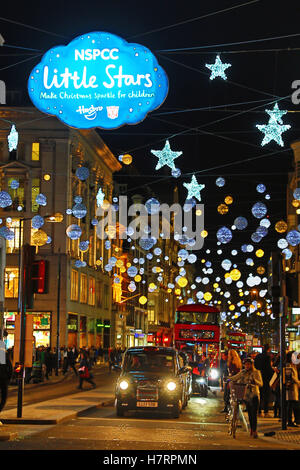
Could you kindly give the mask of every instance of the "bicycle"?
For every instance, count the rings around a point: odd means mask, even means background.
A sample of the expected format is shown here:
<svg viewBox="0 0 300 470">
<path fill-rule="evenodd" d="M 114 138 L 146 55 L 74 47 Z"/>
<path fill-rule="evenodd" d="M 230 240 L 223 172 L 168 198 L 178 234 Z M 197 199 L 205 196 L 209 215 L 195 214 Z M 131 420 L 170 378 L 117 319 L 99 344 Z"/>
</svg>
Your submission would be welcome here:
<svg viewBox="0 0 300 470">
<path fill-rule="evenodd" d="M 245 391 L 247 385 L 239 383 L 229 382 L 230 393 L 229 410 L 228 414 L 225 419 L 228 420 L 229 426 L 228 432 L 234 439 L 236 436 L 236 432 L 238 416 L 239 404 L 242 403 Z"/>
</svg>

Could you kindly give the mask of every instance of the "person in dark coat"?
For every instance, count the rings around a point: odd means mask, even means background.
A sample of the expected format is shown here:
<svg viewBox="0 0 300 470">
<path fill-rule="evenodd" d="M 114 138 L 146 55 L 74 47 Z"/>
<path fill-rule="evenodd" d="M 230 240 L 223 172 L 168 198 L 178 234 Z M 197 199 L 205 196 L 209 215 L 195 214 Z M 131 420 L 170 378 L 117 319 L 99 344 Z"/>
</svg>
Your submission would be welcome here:
<svg viewBox="0 0 300 470">
<path fill-rule="evenodd" d="M 269 383 L 273 375 L 274 371 L 271 364 L 270 347 L 266 344 L 263 349 L 263 352 L 259 354 L 255 357 L 254 364 L 255 368 L 261 372 L 262 377 L 263 381 L 263 385 L 260 390 L 260 396 L 259 415 L 262 415 L 262 409 L 265 417 L 270 417 L 269 412 L 269 404 L 271 393 L 271 389 Z"/>
<path fill-rule="evenodd" d="M 77 352 L 76 349 L 68 348 L 67 357 L 67 369 L 69 365 L 73 370 L 76 376 L 78 375 L 75 365 L 77 356 Z"/>
<path fill-rule="evenodd" d="M 49 375 L 52 375 L 53 360 L 52 357 L 51 349 L 52 348 L 48 347 L 45 352 L 44 361 L 46 369 L 45 376 L 48 381 L 49 379 Z"/>
<path fill-rule="evenodd" d="M 6 350 L 5 359 L 5 364 L 0 364 L 0 391 L 1 395 L 0 400 L 0 412 L 2 411 L 6 403 L 8 392 L 8 386 L 13 373 L 12 363 L 11 363 L 9 355 L 7 351 Z"/>
<path fill-rule="evenodd" d="M 84 380 L 85 380 L 90 383 L 93 387 L 93 388 L 97 388 L 95 382 L 91 379 L 93 379 L 93 376 L 91 372 L 90 373 L 91 367 L 90 362 L 86 351 L 82 351 L 80 354 L 80 363 L 78 371 L 79 379 L 79 385 L 77 388 L 81 390 L 84 388 L 82 387 Z M 85 377 L 87 370 L 88 372 L 88 378 L 86 375 Z"/>
</svg>

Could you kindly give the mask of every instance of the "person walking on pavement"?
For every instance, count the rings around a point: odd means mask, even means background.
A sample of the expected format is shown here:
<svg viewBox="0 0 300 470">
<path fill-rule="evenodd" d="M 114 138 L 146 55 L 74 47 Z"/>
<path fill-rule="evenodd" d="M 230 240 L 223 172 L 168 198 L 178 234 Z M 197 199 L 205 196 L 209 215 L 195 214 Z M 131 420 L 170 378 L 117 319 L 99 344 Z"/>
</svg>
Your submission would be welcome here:
<svg viewBox="0 0 300 470">
<path fill-rule="evenodd" d="M 240 358 L 238 354 L 235 350 L 229 348 L 228 353 L 227 367 L 228 373 L 228 378 L 236 374 L 242 370 L 242 363 Z M 221 411 L 227 413 L 228 411 L 230 396 L 230 392 L 228 382 L 226 382 L 224 388 L 224 401 L 225 405 L 223 410 Z"/>
<path fill-rule="evenodd" d="M 68 370 L 68 365 L 69 367 L 68 360 L 68 349 L 65 347 L 63 347 L 62 357 L 63 361 L 63 375 L 65 375 Z"/>
<path fill-rule="evenodd" d="M 67 368 L 70 366 L 73 370 L 76 376 L 78 375 L 75 365 L 77 356 L 75 351 L 77 350 L 75 348 L 75 350 L 69 347 L 67 353 Z"/>
<path fill-rule="evenodd" d="M 111 372 L 113 366 L 116 362 L 117 356 L 116 358 L 117 354 L 116 348 L 114 348 L 110 351 L 109 356 L 109 372 Z"/>
<path fill-rule="evenodd" d="M 82 387 L 84 380 L 85 380 L 90 383 L 93 387 L 93 388 L 97 388 L 95 382 L 91 379 L 93 379 L 93 376 L 90 371 L 91 368 L 87 353 L 86 351 L 82 351 L 80 354 L 80 362 L 78 371 L 79 379 L 79 384 L 77 388 L 81 390 L 84 388 Z"/>
<path fill-rule="evenodd" d="M 46 349 L 44 358 L 46 370 L 45 371 L 45 376 L 48 381 L 49 379 L 49 375 L 52 375 L 52 369 L 53 363 L 51 349 L 50 347 L 46 348 Z"/>
<path fill-rule="evenodd" d="M 13 369 L 8 352 L 6 350 L 5 355 L 5 360 L 0 363 L 0 391 L 1 395 L 0 400 L 0 412 L 2 411 L 6 403 L 8 392 L 8 386 L 11 379 L 13 373 Z"/>
<path fill-rule="evenodd" d="M 289 351 L 286 356 L 285 380 L 286 388 L 287 413 L 288 422 L 286 426 L 293 427 L 298 427 L 294 419 L 293 422 L 293 414 L 296 419 L 296 410 L 297 404 L 299 397 L 299 392 L 300 382 L 298 378 L 297 367 L 293 364 L 292 359 L 292 355 L 294 351 Z"/>
<path fill-rule="evenodd" d="M 260 393 L 260 389 L 263 385 L 263 381 L 260 370 L 255 369 L 253 359 L 247 358 L 244 362 L 245 368 L 243 369 L 237 374 L 230 377 L 230 381 L 242 383 L 247 385 L 244 397 L 248 414 L 250 427 L 250 435 L 254 438 L 258 438 L 257 431 L 257 417 L 259 405 Z"/>
<path fill-rule="evenodd" d="M 260 391 L 261 398 L 259 408 L 259 415 L 262 416 L 262 409 L 264 412 L 264 417 L 270 417 L 269 412 L 269 405 L 271 390 L 269 383 L 272 377 L 274 372 L 271 363 L 271 358 L 270 353 L 271 349 L 267 343 L 263 348 L 263 352 L 259 354 L 255 357 L 254 364 L 255 368 L 261 372 L 262 377 L 263 381 L 263 385 Z"/>
</svg>

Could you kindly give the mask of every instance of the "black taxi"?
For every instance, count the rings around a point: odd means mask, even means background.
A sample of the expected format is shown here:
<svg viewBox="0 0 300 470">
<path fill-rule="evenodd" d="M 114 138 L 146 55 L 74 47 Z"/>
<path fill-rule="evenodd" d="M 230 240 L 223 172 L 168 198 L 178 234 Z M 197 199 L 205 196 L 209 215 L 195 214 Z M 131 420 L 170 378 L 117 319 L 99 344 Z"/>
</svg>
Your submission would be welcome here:
<svg viewBox="0 0 300 470">
<path fill-rule="evenodd" d="M 182 410 L 183 406 L 189 398 L 189 391 L 186 385 L 186 375 L 189 370 L 185 367 L 181 367 L 182 363 L 176 350 L 168 347 L 140 346 L 128 348 L 124 354 L 121 367 L 121 372 L 116 384 L 115 397 L 116 416 L 123 416 L 125 411 L 147 411 L 167 412 L 171 414 L 173 418 L 178 418 Z"/>
</svg>

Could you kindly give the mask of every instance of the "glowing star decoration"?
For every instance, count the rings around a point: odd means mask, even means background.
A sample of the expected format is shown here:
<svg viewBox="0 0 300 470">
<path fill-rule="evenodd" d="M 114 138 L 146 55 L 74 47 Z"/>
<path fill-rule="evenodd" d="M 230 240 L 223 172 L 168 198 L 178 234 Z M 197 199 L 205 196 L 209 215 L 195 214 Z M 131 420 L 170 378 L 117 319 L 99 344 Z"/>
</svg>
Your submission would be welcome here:
<svg viewBox="0 0 300 470">
<path fill-rule="evenodd" d="M 171 150 L 170 145 L 168 140 L 167 140 L 164 147 L 161 151 L 159 150 L 151 150 L 151 153 L 157 157 L 159 159 L 157 164 L 155 168 L 157 170 L 161 168 L 166 165 L 172 169 L 172 170 L 176 170 L 175 163 L 174 165 L 174 160 L 179 157 L 182 153 L 182 151 L 176 152 Z"/>
<path fill-rule="evenodd" d="M 271 118 L 270 121 L 274 122 L 278 122 L 279 124 L 283 124 L 282 117 L 283 115 L 287 114 L 287 111 L 285 110 L 279 110 L 278 104 L 277 102 L 274 106 L 273 110 L 265 110 L 270 117 Z"/>
<path fill-rule="evenodd" d="M 196 178 L 194 174 L 190 183 L 183 183 L 183 187 L 184 185 L 188 190 L 187 200 L 188 199 L 190 199 L 194 197 L 200 201 L 201 201 L 201 197 L 200 192 L 204 187 L 205 189 L 205 185 L 201 184 L 198 184 L 198 183 Z"/>
<path fill-rule="evenodd" d="M 273 140 L 279 145 L 283 147 L 284 145 L 281 134 L 286 131 L 292 127 L 289 125 L 282 125 L 282 116 L 288 112 L 286 111 L 280 111 L 278 107 L 277 102 L 273 110 L 266 110 L 270 117 L 269 121 L 267 125 L 255 125 L 259 130 L 265 134 L 264 138 L 261 144 L 263 146 L 267 144 Z"/>
<path fill-rule="evenodd" d="M 104 201 L 105 195 L 100 187 L 97 193 L 96 198 L 97 207 L 102 207 Z"/>
<path fill-rule="evenodd" d="M 230 67 L 231 67 L 231 64 L 227 63 L 222 63 L 222 62 L 219 55 L 217 55 L 214 64 L 207 64 L 205 65 L 211 72 L 210 80 L 212 80 L 219 76 L 225 80 L 227 79 L 227 77 L 225 73 L 225 70 Z"/>
<path fill-rule="evenodd" d="M 10 132 L 10 133 L 7 138 L 8 142 L 8 146 L 9 152 L 12 152 L 13 150 L 17 150 L 18 142 L 18 133 L 15 127 L 15 125 L 12 125 Z"/>
</svg>

